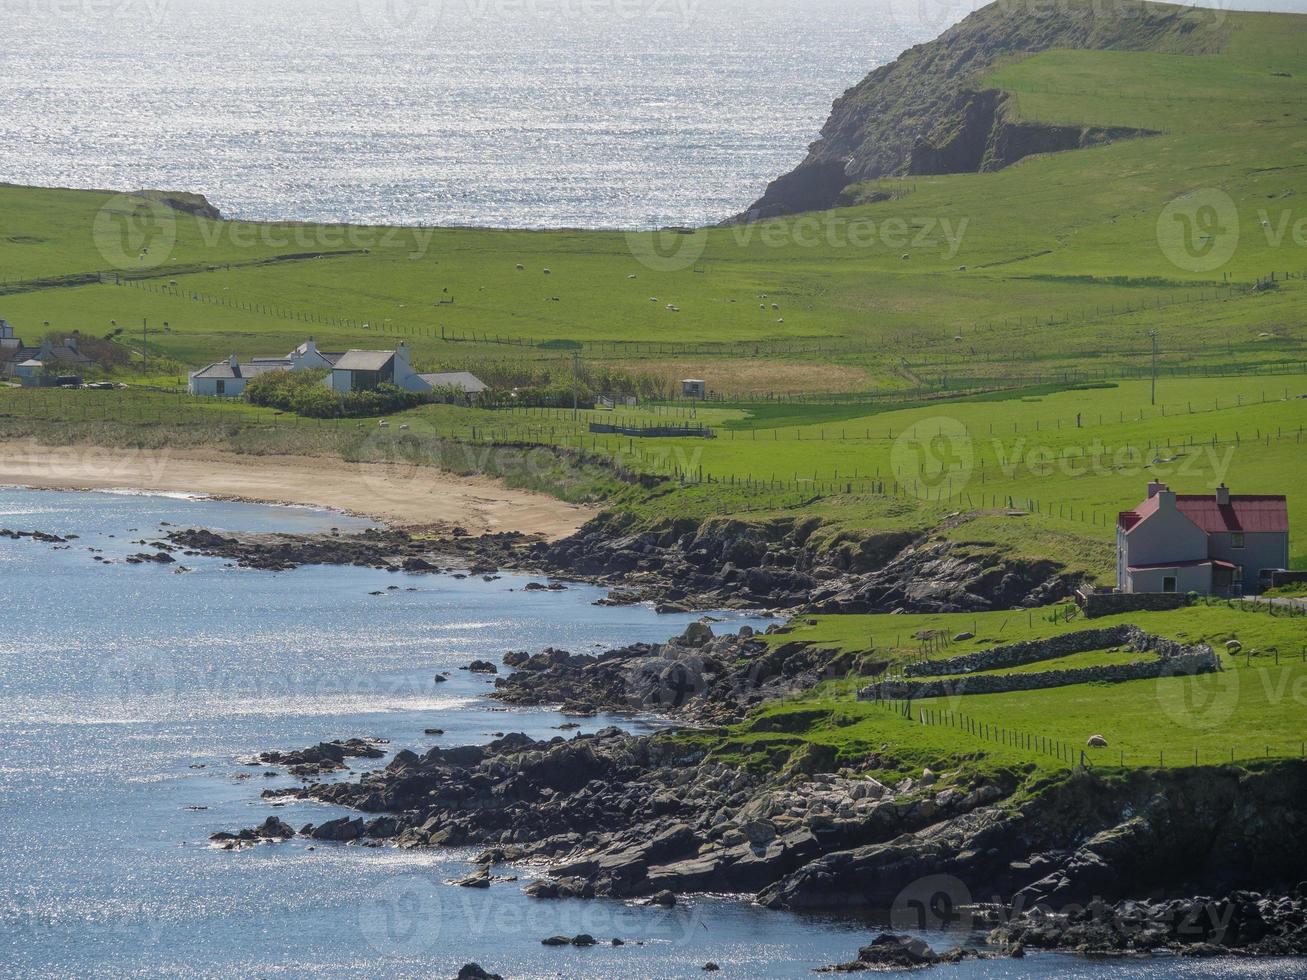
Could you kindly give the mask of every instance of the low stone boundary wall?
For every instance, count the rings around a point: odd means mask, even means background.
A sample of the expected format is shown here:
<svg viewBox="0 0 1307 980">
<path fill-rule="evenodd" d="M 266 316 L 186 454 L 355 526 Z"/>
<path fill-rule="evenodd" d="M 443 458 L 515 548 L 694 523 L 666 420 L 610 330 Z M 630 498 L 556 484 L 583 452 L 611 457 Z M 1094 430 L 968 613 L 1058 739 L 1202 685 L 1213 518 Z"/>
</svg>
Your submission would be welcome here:
<svg viewBox="0 0 1307 980">
<path fill-rule="evenodd" d="M 1024 691 L 1086 683 L 1115 683 L 1168 676 L 1188 676 L 1221 670 L 1219 659 L 1211 648 L 1201 647 L 1190 653 L 1175 657 L 1162 658 L 1131 664 L 1121 664 L 1034 673 L 1006 674 L 978 674 L 965 677 L 920 682 L 904 681 L 887 681 L 864 688 L 859 694 L 860 700 L 905 700 Z"/>
<path fill-rule="evenodd" d="M 1149 611 L 1169 611 L 1186 607 L 1192 604 L 1191 596 L 1183 593 L 1122 593 L 1078 592 L 1075 597 L 1085 616 L 1090 619 L 1114 614 Z"/>
<path fill-rule="evenodd" d="M 960 675 L 932 681 L 892 680 L 879 682 L 859 691 L 860 700 L 898 700 L 1019 691 L 1097 682 L 1112 683 L 1177 675 L 1192 675 L 1222 670 L 1218 655 L 1207 645 L 1188 646 L 1128 625 L 1066 634 L 1042 640 L 1022 642 L 945 660 L 920 662 L 906 666 L 904 672 L 909 678 Z M 1134 664 L 1110 664 L 1065 670 L 1015 674 L 994 674 L 987 671 L 1021 666 L 1115 646 L 1140 652 L 1153 651 L 1157 658 Z"/>
<path fill-rule="evenodd" d="M 1015 643 L 948 659 L 920 661 L 905 666 L 903 673 L 909 677 L 918 677 L 963 674 L 1009 667 L 1017 667 L 1078 653 L 1118 646 L 1129 646 L 1133 649 L 1145 650 L 1153 647 L 1135 645 L 1154 640 L 1135 626 L 1121 625 L 1112 627 L 1074 632 L 1049 638 Z"/>
</svg>

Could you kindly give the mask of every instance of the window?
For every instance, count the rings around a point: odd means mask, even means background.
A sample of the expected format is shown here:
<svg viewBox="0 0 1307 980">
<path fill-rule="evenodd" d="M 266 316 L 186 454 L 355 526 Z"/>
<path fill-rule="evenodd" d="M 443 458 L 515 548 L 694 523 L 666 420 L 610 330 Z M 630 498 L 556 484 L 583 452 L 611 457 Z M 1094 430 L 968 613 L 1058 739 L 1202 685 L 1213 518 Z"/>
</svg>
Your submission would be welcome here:
<svg viewBox="0 0 1307 980">
<path fill-rule="evenodd" d="M 1245 546 L 1245 534 L 1236 532 L 1231 534 L 1231 545 L 1233 549 L 1243 549 Z"/>
<path fill-rule="evenodd" d="M 1242 583 L 1244 580 L 1244 568 L 1240 565 L 1236 565 L 1233 571 L 1233 580 L 1237 583 Z"/>
<path fill-rule="evenodd" d="M 1163 578 L 1163 593 L 1176 593 L 1178 589 L 1177 577 L 1173 576 L 1167 576 Z"/>
<path fill-rule="evenodd" d="M 225 380 L 220 379 L 216 381 L 216 394 L 220 396 L 226 394 L 226 385 Z"/>
</svg>

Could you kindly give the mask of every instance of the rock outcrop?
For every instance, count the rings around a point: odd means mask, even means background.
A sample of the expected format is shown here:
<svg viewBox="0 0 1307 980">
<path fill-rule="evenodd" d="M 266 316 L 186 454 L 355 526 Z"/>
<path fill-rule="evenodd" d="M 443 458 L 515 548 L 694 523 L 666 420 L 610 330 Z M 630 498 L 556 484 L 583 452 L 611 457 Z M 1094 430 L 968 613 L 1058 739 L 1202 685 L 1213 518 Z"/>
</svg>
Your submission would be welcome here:
<svg viewBox="0 0 1307 980">
<path fill-rule="evenodd" d="M 805 608 L 827 612 L 956 612 L 1043 605 L 1068 597 L 1083 579 L 1055 562 L 1008 556 L 996 549 L 931 539 L 931 530 L 846 531 L 829 528 L 818 518 L 789 517 L 753 522 L 730 518 L 639 520 L 628 512 L 603 513 L 570 538 L 550 543 L 511 533 L 437 539 L 417 537 L 395 530 L 370 530 L 351 535 L 219 534 L 199 528 L 170 532 L 168 542 L 185 553 L 225 557 L 244 567 L 280 572 L 306 564 L 348 564 L 414 573 L 488 574 L 504 568 L 539 572 L 564 579 L 610 586 L 609 605 L 651 602 L 664 612 L 725 608 L 786 610 Z"/>
<path fill-rule="evenodd" d="M 825 649 L 801 642 L 772 645 L 755 636 L 751 628 L 717 637 L 706 623 L 694 623 L 680 636 L 660 644 L 637 643 L 596 656 L 549 649 L 537 655 L 509 654 L 515 673 L 496 681 L 495 699 L 514 705 L 562 705 L 565 712 L 588 716 L 601 710 L 616 713 L 654 713 L 684 721 L 708 724 L 727 724 L 741 721 L 749 711 L 767 702 L 809 690 L 824 680 L 881 672 L 885 666 L 868 655 Z"/>
<path fill-rule="evenodd" d="M 1132 50 L 1198 54 L 1219 50 L 1227 33 L 1211 12 L 1151 3 L 1104 4 L 1078 0 L 1042 6 L 998 2 L 976 11 L 932 41 L 915 46 L 873 72 L 837 100 L 817 142 L 797 169 L 775 180 L 739 220 L 754 220 L 836 206 L 848 185 L 888 175 L 967 172 L 1000 169 L 1032 153 L 1075 148 L 1135 134 L 1131 130 L 1053 126 L 1015 121 L 1003 111 L 1003 95 L 983 87 L 980 80 L 1001 61 L 1053 49 Z"/>
</svg>

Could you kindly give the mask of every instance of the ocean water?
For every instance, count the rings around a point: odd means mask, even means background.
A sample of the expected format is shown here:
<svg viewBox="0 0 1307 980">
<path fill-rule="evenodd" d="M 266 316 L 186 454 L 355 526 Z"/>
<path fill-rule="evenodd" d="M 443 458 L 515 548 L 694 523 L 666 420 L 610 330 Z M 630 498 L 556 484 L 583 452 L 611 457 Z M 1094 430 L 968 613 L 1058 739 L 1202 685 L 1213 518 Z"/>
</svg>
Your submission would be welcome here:
<svg viewBox="0 0 1307 980">
<path fill-rule="evenodd" d="M 205 193 L 228 217 L 486 226 L 642 227 L 718 220 L 747 208 L 769 181 L 801 161 L 836 96 L 871 70 L 967 11 L 965 0 L 415 0 L 0 0 L 0 182 L 122 190 L 150 187 Z"/>
<path fill-rule="evenodd" d="M 491 682 L 456 669 L 475 657 L 496 660 L 507 650 L 563 646 L 577 651 L 680 632 L 690 617 L 593 606 L 598 590 L 579 586 L 558 594 L 522 592 L 526 577 L 509 575 L 495 582 L 319 566 L 278 574 L 233 568 L 220 560 L 181 558 L 190 571 L 120 561 L 173 525 L 232 530 L 321 530 L 367 523 L 317 511 L 176 498 L 0 489 L 0 527 L 81 535 L 67 546 L 0 539 L 0 875 L 0 975 L 8 977 L 156 976 L 447 977 L 471 959 L 508 977 L 693 977 L 709 959 L 722 964 L 722 977 L 804 977 L 817 965 L 851 959 L 877 926 L 854 917 L 804 916 L 761 910 L 736 897 L 697 897 L 668 912 L 612 901 L 541 902 L 525 898 L 512 882 L 475 892 L 446 884 L 469 871 L 470 851 L 417 851 L 295 842 L 224 853 L 206 844 L 211 831 L 251 826 L 274 814 L 297 826 L 347 812 L 312 802 L 275 807 L 259 794 L 291 782 L 244 764 L 259 751 L 358 735 L 390 739 L 393 748 L 483 743 L 504 731 L 552 737 L 564 719 L 551 710 L 504 709 L 484 698 Z M 1173 960 L 1107 965 L 1050 956 L 949 968 L 941 976 L 1151 978 L 1180 975 Z M 1293 976 L 1297 964 L 1185 963 L 1184 975 L 1218 978 Z M 539 945 L 546 935 L 581 933 L 627 940 L 627 946 L 555 950 Z M 585 732 L 614 722 L 641 731 L 655 722 L 602 716 L 585 722 Z M 926 936 L 943 949 L 963 937 Z M 532 868 L 497 869 L 529 880 Z M 449 669 L 451 682 L 436 686 L 432 676 Z M 751 621 L 736 615 L 723 629 Z"/>
</svg>

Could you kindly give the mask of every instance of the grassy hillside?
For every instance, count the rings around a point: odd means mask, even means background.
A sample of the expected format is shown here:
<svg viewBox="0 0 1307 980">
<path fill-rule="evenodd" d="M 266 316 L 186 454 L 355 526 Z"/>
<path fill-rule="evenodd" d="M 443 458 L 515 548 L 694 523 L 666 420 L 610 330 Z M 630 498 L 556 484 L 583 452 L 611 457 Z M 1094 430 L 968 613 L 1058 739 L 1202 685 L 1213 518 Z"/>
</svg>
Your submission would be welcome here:
<svg viewBox="0 0 1307 980">
<path fill-rule="evenodd" d="M 1148 330 L 1160 331 L 1164 366 L 1213 369 L 1306 361 L 1301 273 L 1307 237 L 1302 152 L 1307 136 L 1303 17 L 1229 13 L 1222 18 L 1219 52 L 1206 54 L 1054 50 L 1010 60 L 977 82 L 1009 93 L 1008 110 L 1018 121 L 1153 129 L 1159 134 L 1084 150 L 1031 157 L 1003 171 L 875 182 L 860 191 L 889 199 L 756 225 L 686 233 L 532 232 L 277 225 L 209 221 L 143 201 L 96 193 L 0 188 L 0 307 L 23 333 L 62 328 L 97 333 L 147 317 L 160 329 L 156 351 L 194 365 L 231 352 L 277 353 L 312 331 L 326 346 L 377 345 L 403 335 L 431 365 L 461 366 L 502 356 L 556 358 L 543 344 L 581 342 L 586 356 L 656 369 L 670 355 L 730 391 L 729 365 L 712 370 L 718 355 L 760 361 L 748 390 L 794 391 L 788 375 L 795 364 L 837 362 L 842 369 L 826 384 L 818 370 L 804 376 L 809 390 L 886 388 L 1081 371 L 1120 375 L 1139 368 Z M 98 272 L 106 283 L 142 277 L 138 286 L 85 283 Z M 1275 273 L 1276 289 L 1252 293 L 1255 282 Z"/>
</svg>

